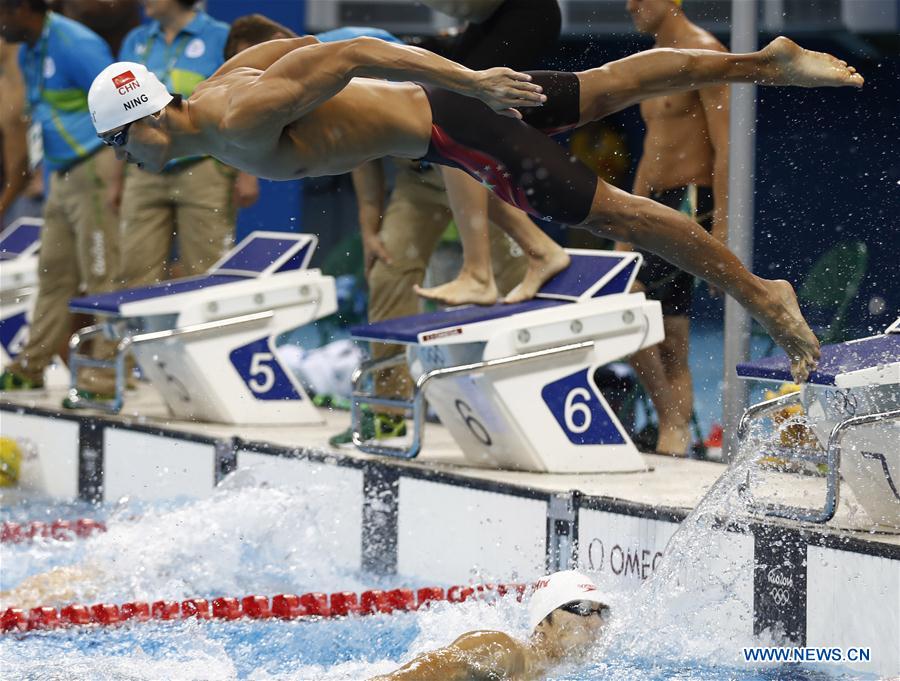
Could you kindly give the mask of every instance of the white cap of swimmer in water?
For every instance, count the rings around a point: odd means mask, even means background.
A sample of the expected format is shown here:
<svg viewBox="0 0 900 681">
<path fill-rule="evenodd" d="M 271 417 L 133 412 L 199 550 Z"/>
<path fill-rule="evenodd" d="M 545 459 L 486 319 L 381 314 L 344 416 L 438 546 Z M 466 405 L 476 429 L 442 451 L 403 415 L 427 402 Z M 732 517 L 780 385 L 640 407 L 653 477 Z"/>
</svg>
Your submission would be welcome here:
<svg viewBox="0 0 900 681">
<path fill-rule="evenodd" d="M 532 630 L 551 613 L 556 609 L 571 603 L 586 601 L 602 606 L 607 606 L 607 602 L 603 597 L 598 588 L 588 576 L 575 570 L 567 570 L 554 573 L 542 578 L 537 582 L 529 604 L 529 625 Z"/>
<path fill-rule="evenodd" d="M 173 96 L 152 72 L 147 69 L 144 65 L 132 62 L 117 62 L 107 67 L 94 79 L 88 94 L 88 104 L 95 129 L 99 135 L 160 111 L 173 100 Z"/>
</svg>

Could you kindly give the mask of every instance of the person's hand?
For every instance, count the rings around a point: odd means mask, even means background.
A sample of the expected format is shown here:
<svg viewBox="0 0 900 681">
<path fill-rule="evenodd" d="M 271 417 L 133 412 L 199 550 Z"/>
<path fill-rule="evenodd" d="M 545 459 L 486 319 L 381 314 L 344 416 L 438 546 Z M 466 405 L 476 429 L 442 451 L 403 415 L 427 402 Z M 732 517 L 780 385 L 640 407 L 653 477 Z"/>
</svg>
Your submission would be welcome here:
<svg viewBox="0 0 900 681">
<path fill-rule="evenodd" d="M 252 175 L 246 173 L 240 172 L 235 179 L 233 195 L 234 205 L 236 209 L 247 208 L 255 204 L 259 197 L 260 192 L 258 178 Z"/>
<path fill-rule="evenodd" d="M 363 238 L 363 249 L 365 273 L 367 278 L 376 261 L 380 260 L 389 265 L 393 264 L 392 258 L 387 248 L 379 236 L 376 234 Z"/>
<path fill-rule="evenodd" d="M 472 90 L 469 94 L 481 100 L 494 110 L 504 115 L 521 119 L 522 115 L 515 107 L 530 107 L 539 106 L 547 100 L 542 91 L 542 87 L 532 82 L 531 76 L 505 67 L 495 67 L 474 73 Z"/>
<path fill-rule="evenodd" d="M 120 211 L 123 192 L 123 182 L 120 178 L 119 180 L 112 180 L 106 183 L 105 192 L 105 203 L 107 207 L 111 212 L 116 213 Z"/>
</svg>

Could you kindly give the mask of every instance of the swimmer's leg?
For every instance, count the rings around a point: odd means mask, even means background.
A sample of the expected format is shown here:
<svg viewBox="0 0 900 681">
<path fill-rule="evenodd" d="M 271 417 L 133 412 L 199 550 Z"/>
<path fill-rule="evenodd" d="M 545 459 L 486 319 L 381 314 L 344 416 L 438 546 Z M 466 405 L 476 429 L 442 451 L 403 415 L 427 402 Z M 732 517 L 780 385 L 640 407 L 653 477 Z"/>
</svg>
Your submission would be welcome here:
<svg viewBox="0 0 900 681">
<path fill-rule="evenodd" d="M 778 37 L 757 53 L 734 54 L 710 50 L 652 49 L 577 74 L 580 86 L 580 125 L 601 118 L 647 99 L 722 83 L 754 83 L 762 85 L 787 85 L 805 87 L 830 87 L 847 86 L 862 87 L 864 80 L 855 68 L 829 54 L 806 50 L 784 37 Z"/>
<path fill-rule="evenodd" d="M 664 319 L 665 337 L 662 342 L 633 354 L 628 360 L 649 396 L 657 413 L 658 427 L 657 453 L 684 457 L 691 443 L 690 420 L 693 408 L 693 397 L 692 382 L 688 360 L 689 336 L 689 318 L 684 315 L 665 315 Z M 643 290 L 640 285 L 634 290 Z"/>
<path fill-rule="evenodd" d="M 493 304 L 497 299 L 498 291 L 493 274 L 488 233 L 488 220 L 498 226 L 518 244 L 529 260 L 525 278 L 504 298 L 504 302 L 519 302 L 533 298 L 544 283 L 568 265 L 570 260 L 565 251 L 531 221 L 523 211 L 504 202 L 462 171 L 444 167 L 442 171 L 448 197 L 461 237 L 464 255 L 463 269 L 455 280 L 429 289 L 414 287 L 418 295 L 450 305 L 469 304 Z"/>
<path fill-rule="evenodd" d="M 589 216 L 580 226 L 607 238 L 634 244 L 658 254 L 678 267 L 707 281 L 729 294 L 749 311 L 790 357 L 793 378 L 800 382 L 805 380 L 819 357 L 819 342 L 802 317 L 792 285 L 785 280 L 767 280 L 753 275 L 729 249 L 686 215 L 647 198 L 634 196 L 598 180 Z"/>
<path fill-rule="evenodd" d="M 498 226 L 518 244 L 527 257 L 527 270 L 522 282 L 505 296 L 504 303 L 514 303 L 532 299 L 544 283 L 569 265 L 570 259 L 568 254 L 542 230 L 537 227 L 523 211 L 505 202 L 494 194 L 489 194 L 488 215 L 491 222 Z"/>
<path fill-rule="evenodd" d="M 447 305 L 475 304 L 490 305 L 497 302 L 499 294 L 493 274 L 488 227 L 488 190 L 463 171 L 447 167 L 441 167 L 442 174 L 450 206 L 459 231 L 463 248 L 464 260 L 462 268 L 457 278 L 445 284 L 430 288 L 414 287 L 417 294 L 425 298 L 435 300 Z"/>
</svg>

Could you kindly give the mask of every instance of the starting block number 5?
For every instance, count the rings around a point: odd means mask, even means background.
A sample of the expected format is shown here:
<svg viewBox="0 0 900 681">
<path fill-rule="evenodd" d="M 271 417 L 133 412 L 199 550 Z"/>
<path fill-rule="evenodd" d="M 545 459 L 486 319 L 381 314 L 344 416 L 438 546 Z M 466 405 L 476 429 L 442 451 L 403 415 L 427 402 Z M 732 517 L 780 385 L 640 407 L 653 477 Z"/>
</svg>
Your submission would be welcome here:
<svg viewBox="0 0 900 681">
<path fill-rule="evenodd" d="M 232 364 L 249 390 L 257 400 L 298 400 L 302 399 L 276 357 L 267 336 L 237 348 L 231 352 L 229 356 Z"/>
<path fill-rule="evenodd" d="M 606 403 L 590 383 L 589 369 L 585 369 L 548 384 L 540 391 L 543 400 L 568 439 L 575 445 L 597 445 L 624 444 L 625 440 L 617 425 Z"/>
<path fill-rule="evenodd" d="M 275 384 L 275 373 L 273 369 L 267 362 L 271 362 L 274 358 L 274 354 L 269 352 L 258 352 L 252 354 L 249 370 L 251 377 L 247 382 L 252 392 L 259 394 L 269 392 Z M 259 377 L 263 377 L 261 381 Z"/>
</svg>

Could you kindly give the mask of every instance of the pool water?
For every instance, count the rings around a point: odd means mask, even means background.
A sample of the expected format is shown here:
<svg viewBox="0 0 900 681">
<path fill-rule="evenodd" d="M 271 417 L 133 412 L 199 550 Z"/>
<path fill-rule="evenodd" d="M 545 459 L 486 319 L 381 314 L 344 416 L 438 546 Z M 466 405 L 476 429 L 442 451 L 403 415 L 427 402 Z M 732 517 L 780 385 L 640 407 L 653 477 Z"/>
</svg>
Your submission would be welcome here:
<svg viewBox="0 0 900 681">
<path fill-rule="evenodd" d="M 376 578 L 331 562 L 338 541 L 329 518 L 307 501 L 313 495 L 331 493 L 327 487 L 301 493 L 291 488 L 248 486 L 228 482 L 208 499 L 147 503 L 126 499 L 99 507 L 53 503 L 36 498 L 1 507 L 0 521 L 90 517 L 107 522 L 108 532 L 71 542 L 41 540 L 26 544 L 2 544 L 0 589 L 10 589 L 27 577 L 57 566 L 81 565 L 88 578 L 73 587 L 76 602 L 88 603 L 287 593 L 351 591 L 385 588 L 432 586 L 400 575 Z M 494 602 L 439 603 L 420 612 L 312 621 L 188 621 L 137 623 L 105 628 L 90 627 L 0 636 L 0 668 L 4 679 L 269 679 L 355 681 L 393 670 L 416 654 L 450 643 L 458 635 L 474 629 L 500 629 L 522 639 L 528 638 L 525 608 L 511 596 Z M 746 471 L 747 462 L 740 462 L 715 487 L 673 538 L 657 573 L 637 590 L 602 583 L 616 615 L 591 658 L 555 672 L 551 679 L 578 681 L 589 679 L 698 681 L 863 678 L 836 670 L 788 666 L 750 667 L 739 660 L 743 645 L 765 645 L 773 641 L 747 636 L 738 615 L 747 604 L 738 584 L 746 578 L 746 566 L 728 566 L 699 575 L 695 569 L 698 555 L 705 555 L 715 523 L 724 515 L 736 523 L 742 510 L 732 486 Z M 515 574 L 513 565 L 507 575 L 478 575 L 481 581 L 513 581 L 535 577 Z"/>
</svg>

